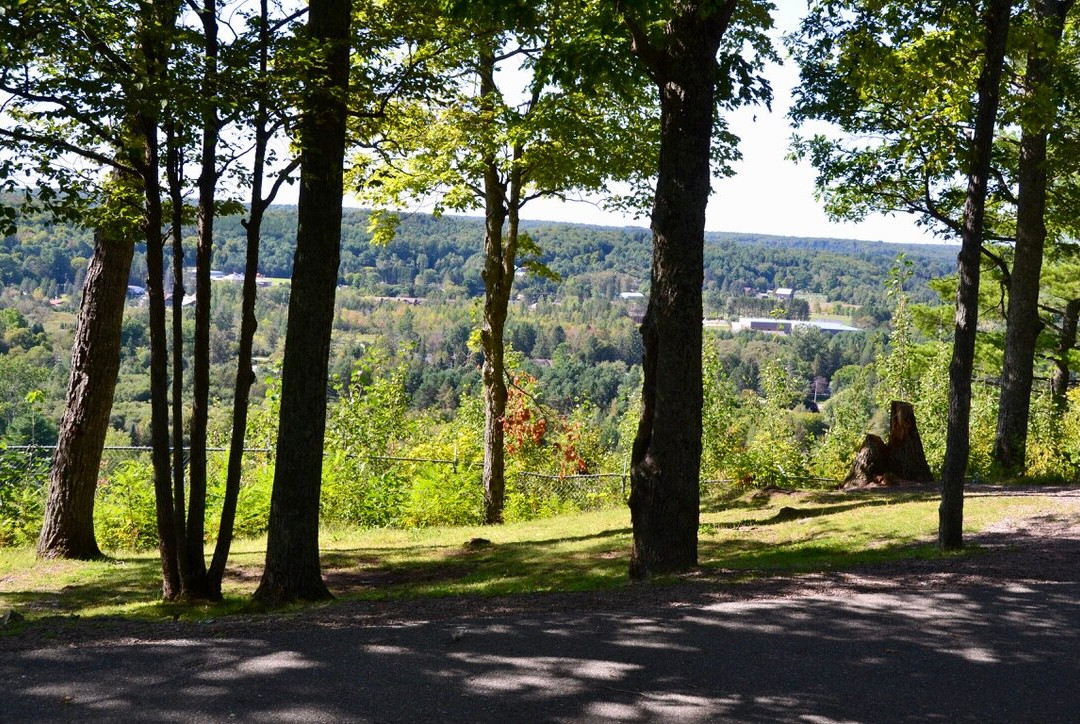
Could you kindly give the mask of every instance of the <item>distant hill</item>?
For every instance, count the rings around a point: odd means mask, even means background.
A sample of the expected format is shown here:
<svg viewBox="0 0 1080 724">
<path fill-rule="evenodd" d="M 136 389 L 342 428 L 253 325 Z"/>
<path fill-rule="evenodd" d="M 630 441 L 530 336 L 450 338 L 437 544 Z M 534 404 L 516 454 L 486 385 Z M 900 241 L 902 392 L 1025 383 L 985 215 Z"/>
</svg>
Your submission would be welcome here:
<svg viewBox="0 0 1080 724">
<path fill-rule="evenodd" d="M 926 279 L 951 273 L 955 264 L 956 246 L 819 238 L 809 238 L 740 233 L 711 232 L 706 235 L 705 289 L 728 295 L 788 286 L 860 305 L 880 300 L 883 281 L 897 254 L 904 253 L 916 261 L 916 298 L 927 296 Z M 481 294 L 483 221 L 480 217 L 404 214 L 395 239 L 384 247 L 370 244 L 368 210 L 347 209 L 343 218 L 341 282 L 385 294 L 422 296 L 435 290 L 471 296 Z M 521 226 L 543 249 L 538 259 L 564 279 L 561 287 L 545 280 L 524 278 L 517 288 L 535 295 L 566 293 L 579 296 L 617 296 L 620 292 L 646 290 L 651 260 L 651 233 L 643 227 L 611 227 L 526 220 Z M 66 226 L 50 226 L 44 219 L 25 219 L 17 234 L 0 241 L 0 279 L 5 285 L 78 286 L 90 249 L 88 232 Z M 290 277 L 296 224 L 295 206 L 273 206 L 264 219 L 260 266 L 263 275 Z M 245 239 L 239 217 L 225 217 L 217 222 L 213 268 L 226 272 L 241 272 L 244 266 Z M 132 277 L 137 282 L 146 277 L 141 253 L 137 255 Z"/>
</svg>

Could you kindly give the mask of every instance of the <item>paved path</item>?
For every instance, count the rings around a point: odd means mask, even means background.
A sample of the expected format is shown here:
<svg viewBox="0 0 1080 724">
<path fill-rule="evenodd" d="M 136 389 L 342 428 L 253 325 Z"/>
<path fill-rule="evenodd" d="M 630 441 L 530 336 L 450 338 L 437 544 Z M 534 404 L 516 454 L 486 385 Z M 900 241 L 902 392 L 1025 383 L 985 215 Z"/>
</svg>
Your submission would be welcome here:
<svg viewBox="0 0 1080 724">
<path fill-rule="evenodd" d="M 0 652 L 0 720 L 6 722 L 95 720 L 513 722 L 548 721 L 880 721 L 1080 722 L 1080 582 L 1045 579 L 1037 582 L 995 581 L 911 591 L 909 587 L 774 599 L 653 605 L 637 610 L 574 612 L 545 611 L 480 618 L 460 616 L 400 624 L 349 622 L 348 615 L 317 625 L 302 620 L 257 626 L 242 634 L 212 626 L 159 626 L 147 639 L 52 645 Z"/>
</svg>

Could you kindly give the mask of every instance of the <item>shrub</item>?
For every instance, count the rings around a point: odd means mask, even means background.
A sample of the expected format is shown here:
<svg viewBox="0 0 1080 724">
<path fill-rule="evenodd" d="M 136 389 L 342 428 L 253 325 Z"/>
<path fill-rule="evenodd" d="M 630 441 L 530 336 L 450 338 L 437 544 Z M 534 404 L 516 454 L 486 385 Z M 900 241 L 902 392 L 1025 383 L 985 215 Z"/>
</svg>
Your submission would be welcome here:
<svg viewBox="0 0 1080 724">
<path fill-rule="evenodd" d="M 96 534 L 100 546 L 105 549 L 147 549 L 156 547 L 158 540 L 152 466 L 143 462 L 130 460 L 119 465 L 105 482 L 99 484 L 94 514 Z"/>
<path fill-rule="evenodd" d="M 10 451 L 0 445 L 0 546 L 21 546 L 34 544 L 40 532 L 44 513 L 49 461 L 47 455 L 40 453 L 33 455 Z"/>
</svg>

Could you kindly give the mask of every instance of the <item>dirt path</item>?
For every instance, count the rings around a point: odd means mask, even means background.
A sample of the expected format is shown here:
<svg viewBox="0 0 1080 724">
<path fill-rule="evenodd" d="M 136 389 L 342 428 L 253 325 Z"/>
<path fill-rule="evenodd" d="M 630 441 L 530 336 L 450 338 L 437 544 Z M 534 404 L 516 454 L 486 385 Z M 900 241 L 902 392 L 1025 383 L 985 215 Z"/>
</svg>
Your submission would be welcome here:
<svg viewBox="0 0 1080 724">
<path fill-rule="evenodd" d="M 0 641 L 0 721 L 123 720 L 524 721 L 924 721 L 1080 721 L 1080 657 L 1074 655 L 1080 644 L 1080 491 L 1060 490 L 1058 514 L 1004 521 L 968 543 L 981 549 L 977 555 L 897 562 L 844 571 L 731 584 L 718 577 L 692 576 L 673 586 L 636 585 L 612 592 L 393 602 L 347 602 L 292 614 L 202 622 L 56 621 Z"/>
</svg>

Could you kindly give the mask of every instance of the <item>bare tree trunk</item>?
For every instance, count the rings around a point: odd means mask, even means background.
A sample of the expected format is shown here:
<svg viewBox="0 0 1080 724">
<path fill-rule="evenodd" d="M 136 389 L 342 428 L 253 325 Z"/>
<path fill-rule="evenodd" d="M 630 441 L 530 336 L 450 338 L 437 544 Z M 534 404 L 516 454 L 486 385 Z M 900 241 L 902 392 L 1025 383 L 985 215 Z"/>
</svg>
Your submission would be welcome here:
<svg viewBox="0 0 1080 724">
<path fill-rule="evenodd" d="M 269 121 L 264 98 L 260 95 L 256 106 L 254 159 L 252 167 L 252 181 L 250 215 L 244 226 L 246 233 L 246 259 L 242 297 L 241 324 L 234 391 L 232 424 L 225 490 L 218 536 L 211 564 L 207 573 L 207 586 L 209 597 L 215 601 L 222 598 L 222 582 L 231 546 L 241 479 L 250 389 L 255 379 L 252 363 L 253 338 L 257 328 L 255 312 L 261 225 L 265 210 L 276 194 L 277 186 L 272 189 L 269 198 L 263 199 L 263 177 L 265 173 L 266 155 L 270 134 L 268 128 Z M 260 0 L 259 69 L 260 94 L 268 73 L 269 23 L 268 0 Z M 282 179 L 291 171 L 287 168 L 278 179 Z"/>
<path fill-rule="evenodd" d="M 146 241 L 147 284 L 150 319 L 151 436 L 160 556 L 162 565 L 164 598 L 173 599 L 181 596 L 181 582 L 178 561 L 179 540 L 173 508 L 170 457 L 166 328 L 163 282 L 164 276 L 161 194 L 157 176 L 158 165 L 157 120 L 143 117 L 142 129 L 145 146 L 145 165 L 148 170 L 144 175 L 146 202 L 144 229 Z"/>
<path fill-rule="evenodd" d="M 630 505 L 634 539 L 629 575 L 635 578 L 689 569 L 697 565 L 697 546 L 702 420 L 702 303 L 704 222 L 711 178 L 709 159 L 717 77 L 715 57 L 735 4 L 728 1 L 710 12 L 699 3 L 680 3 L 680 13 L 667 26 L 665 47 L 656 48 L 630 17 L 623 15 L 634 37 L 634 50 L 650 68 L 660 91 L 662 129 L 658 178 L 652 215 L 653 249 L 650 298 L 641 330 L 644 342 L 644 376 L 641 417 L 632 450 Z"/>
<path fill-rule="evenodd" d="M 1062 324 L 1054 356 L 1054 371 L 1051 383 L 1052 394 L 1059 409 L 1065 407 L 1067 394 L 1071 373 L 1068 358 L 1069 352 L 1076 346 L 1078 321 L 1080 317 L 1080 299 L 1068 300 L 1062 315 Z"/>
<path fill-rule="evenodd" d="M 304 105 L 300 129 L 301 171 L 297 235 L 283 372 L 277 461 L 270 512 L 266 564 L 255 599 L 271 605 L 296 600 L 317 600 L 331 597 L 322 579 L 319 555 L 318 531 L 329 350 L 340 253 L 344 152 L 346 135 L 350 7 L 350 0 L 310 0 L 308 36 L 321 50 L 312 61 L 302 101 Z"/>
<path fill-rule="evenodd" d="M 506 382 L 504 333 L 514 278 L 518 236 L 522 183 L 519 161 L 523 152 L 519 145 L 513 149 L 514 163 L 506 181 L 501 176 L 493 155 L 487 157 L 484 180 L 485 214 L 485 265 L 482 275 L 485 285 L 484 318 L 481 339 L 484 355 L 483 378 L 485 399 L 484 460 L 483 476 L 485 524 L 502 523 L 505 500 L 505 445 L 503 425 L 508 394 Z M 491 97 L 496 91 L 494 78 L 495 62 L 494 50 L 490 49 L 480 58 L 480 103 L 493 113 Z M 503 228 L 508 220 L 509 227 L 504 238 Z"/>
<path fill-rule="evenodd" d="M 905 481 L 929 483 L 935 480 L 927 462 L 912 403 L 892 400 L 890 412 L 890 429 L 888 445 L 888 469 L 898 478 Z"/>
<path fill-rule="evenodd" d="M 969 432 L 971 385 L 976 340 L 981 249 L 984 224 L 986 192 L 1000 91 L 1000 84 L 1011 10 L 1011 0 L 987 0 L 984 16 L 986 36 L 983 66 L 978 83 L 977 115 L 975 123 L 968 183 L 963 215 L 962 246 L 958 258 L 959 285 L 957 295 L 953 354 L 949 371 L 949 408 L 945 457 L 942 473 L 942 498 L 939 510 L 939 545 L 943 550 L 962 548 L 963 504 L 963 486 L 970 448 Z"/>
<path fill-rule="evenodd" d="M 73 350 L 66 405 L 61 422 L 57 446 L 49 476 L 49 490 L 43 527 L 36 550 L 42 558 L 93 559 L 101 556 L 94 534 L 93 511 L 100 464 L 120 364 L 122 323 L 134 245 L 133 229 L 103 226 L 94 230 L 94 251 L 86 273 Z"/>
<path fill-rule="evenodd" d="M 168 360 L 164 297 L 163 222 L 162 195 L 160 182 L 159 115 L 154 93 L 164 98 L 168 51 L 178 9 L 174 2 L 155 2 L 144 7 L 139 21 L 139 40 L 144 64 L 148 98 L 137 118 L 136 128 L 143 153 L 137 162 L 142 179 L 145 202 L 143 228 L 146 243 L 147 285 L 149 305 L 152 460 L 162 577 L 163 598 L 174 599 L 181 595 L 181 581 L 178 563 L 180 544 L 173 505 L 170 460 L 168 388 Z"/>
<path fill-rule="evenodd" d="M 218 115 L 216 102 L 217 84 L 218 28 L 216 14 L 216 0 L 205 0 L 200 15 L 204 33 L 202 130 L 197 227 L 195 327 L 193 357 L 193 393 L 190 448 L 190 475 L 188 516 L 185 535 L 186 576 L 184 582 L 184 595 L 189 598 L 208 598 L 209 594 L 205 556 L 205 521 L 207 478 L 207 429 L 209 398 L 209 351 L 211 296 L 211 272 L 217 172 Z"/>
<path fill-rule="evenodd" d="M 841 486 L 842 489 L 861 488 L 876 484 L 888 470 L 888 446 L 880 437 L 874 434 L 868 434 L 857 452 L 849 471 Z"/>
<path fill-rule="evenodd" d="M 173 503 L 174 524 L 178 540 L 186 540 L 186 511 L 184 438 L 182 422 L 183 418 L 184 342 L 183 318 L 184 276 L 183 213 L 184 208 L 182 181 L 183 164 L 182 142 L 177 133 L 174 119 L 170 118 L 166 125 L 167 161 L 167 179 L 171 203 L 171 225 L 173 278 L 172 317 L 172 355 L 171 406 L 173 423 L 171 427 Z M 187 576 L 187 559 L 181 555 L 177 562 L 182 588 Z"/>
<path fill-rule="evenodd" d="M 1047 232 L 1044 219 L 1047 205 L 1047 142 L 1050 129 L 1054 124 L 1057 100 L 1051 79 L 1066 16 L 1073 0 L 1033 0 L 1032 5 L 1034 25 L 1045 33 L 1046 43 L 1028 53 L 1024 84 L 1024 96 L 1027 102 L 1026 116 L 1022 120 L 1018 175 L 1017 230 L 1013 267 L 1010 277 L 1003 366 L 993 458 L 1006 474 L 1020 473 L 1025 469 L 1026 446 L 1036 342 L 1043 325 L 1039 316 L 1039 297 L 1044 244 Z"/>
</svg>

